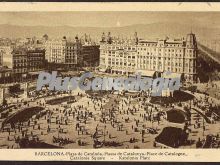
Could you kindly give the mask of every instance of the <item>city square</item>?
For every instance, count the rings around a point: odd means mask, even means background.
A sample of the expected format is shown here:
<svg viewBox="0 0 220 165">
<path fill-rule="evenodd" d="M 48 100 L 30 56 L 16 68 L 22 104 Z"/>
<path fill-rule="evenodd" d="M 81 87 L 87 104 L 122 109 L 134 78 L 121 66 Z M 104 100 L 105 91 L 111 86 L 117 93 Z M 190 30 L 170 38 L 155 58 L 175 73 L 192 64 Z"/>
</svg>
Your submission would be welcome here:
<svg viewBox="0 0 220 165">
<path fill-rule="evenodd" d="M 195 21 L 185 13 L 138 13 L 127 12 L 133 16 L 129 18 L 122 13 L 107 13 L 103 16 L 99 13 L 90 12 L 91 18 L 79 12 L 64 13 L 54 18 L 49 12 L 35 13 L 29 12 L 29 16 L 41 22 L 43 18 L 53 26 L 41 28 L 33 26 L 22 27 L 19 32 L 14 26 L 7 28 L 0 38 L 0 148 L 7 149 L 42 148 L 87 149 L 101 148 L 120 149 L 152 149 L 175 148 L 187 149 L 204 148 L 220 148 L 220 94 L 220 53 L 218 35 L 219 30 L 204 27 L 200 20 L 211 21 L 202 13 L 194 14 Z M 101 18 L 96 21 L 89 22 L 90 27 L 84 26 L 79 28 L 75 22 L 81 21 L 80 16 L 89 21 L 92 18 Z M 9 17 L 16 21 L 23 13 L 5 13 L 5 17 Z M 111 17 L 108 27 L 104 27 L 103 23 L 107 16 Z M 219 17 L 214 18 L 213 13 L 208 13 L 209 18 L 213 18 L 217 22 Z M 175 22 L 161 22 L 165 17 L 168 21 L 171 17 Z M 120 81 L 126 88 L 116 88 Z M 53 20 L 64 22 L 57 26 Z M 91 74 L 82 81 L 80 77 Z M 142 24 L 142 20 L 149 21 L 149 24 Z M 72 25 L 66 27 L 65 21 Z M 119 15 L 121 20 L 116 20 Z M 71 19 L 66 20 L 71 15 Z M 119 23 L 123 21 L 123 26 Z M 163 88 L 159 88 L 161 83 Z"/>
<path fill-rule="evenodd" d="M 34 89 L 32 85 L 24 85 L 27 89 L 22 93 L 16 97 L 8 97 L 6 107 L 1 114 L 7 114 L 1 118 L 1 148 L 204 148 L 219 147 L 219 123 L 218 112 L 213 113 L 217 115 L 208 115 L 208 107 L 214 103 L 218 106 L 219 102 L 206 95 L 187 91 L 175 91 L 174 97 L 152 97 L 143 92 L 115 91 L 83 91 L 78 88 L 71 91 L 50 91 L 46 86 L 40 91 L 36 91 L 36 82 L 30 83 L 35 85 Z M 185 133 L 187 138 L 183 140 L 179 139 L 175 139 L 175 132 L 181 137 L 183 132 Z M 213 138 L 210 142 L 206 141 L 209 136 Z M 166 139 L 172 138 L 172 135 L 174 139 L 170 141 Z M 206 143 L 210 143 L 208 147 Z"/>
</svg>

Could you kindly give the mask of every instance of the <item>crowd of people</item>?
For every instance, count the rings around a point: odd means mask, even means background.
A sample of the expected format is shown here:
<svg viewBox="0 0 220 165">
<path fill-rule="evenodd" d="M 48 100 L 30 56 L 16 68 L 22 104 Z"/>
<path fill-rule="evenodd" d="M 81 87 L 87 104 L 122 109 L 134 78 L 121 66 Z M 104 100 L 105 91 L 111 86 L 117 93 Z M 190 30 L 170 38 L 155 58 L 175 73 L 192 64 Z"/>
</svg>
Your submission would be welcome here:
<svg viewBox="0 0 220 165">
<path fill-rule="evenodd" d="M 28 121 L 15 123 L 11 122 L 9 126 L 5 126 L 2 132 L 7 132 L 7 140 L 11 142 L 11 146 L 15 147 L 14 143 L 18 143 L 23 138 L 30 139 L 37 138 L 51 144 L 66 147 L 73 147 L 72 145 L 79 145 L 74 147 L 86 146 L 91 146 L 96 148 L 97 146 L 106 147 L 119 147 L 123 146 L 127 148 L 132 147 L 138 148 L 152 140 L 152 144 L 146 146 L 153 148 L 153 143 L 155 136 L 161 132 L 164 127 L 168 126 L 167 116 L 166 111 L 175 107 L 182 108 L 184 112 L 184 107 L 198 109 L 202 111 L 195 113 L 204 119 L 202 120 L 199 118 L 196 119 L 187 126 L 193 125 L 194 129 L 200 129 L 202 126 L 203 132 L 207 129 L 204 123 L 208 123 L 208 119 L 214 123 L 218 121 L 218 117 L 211 115 L 210 117 L 207 113 L 214 103 L 212 99 L 208 97 L 197 96 L 197 94 L 193 100 L 187 102 L 181 103 L 168 104 L 165 106 L 158 104 L 153 104 L 149 101 L 151 98 L 143 93 L 133 92 L 121 92 L 115 93 L 111 91 L 87 92 L 78 91 L 74 93 L 68 92 L 62 92 L 58 94 L 47 94 L 48 91 L 44 91 L 41 97 L 26 104 L 30 107 L 35 106 L 44 107 L 44 110 L 31 117 Z M 66 98 L 74 99 L 74 101 L 69 100 L 66 102 Z M 59 101 L 63 99 L 65 100 L 64 104 Z M 203 141 L 199 139 L 196 144 Z"/>
</svg>

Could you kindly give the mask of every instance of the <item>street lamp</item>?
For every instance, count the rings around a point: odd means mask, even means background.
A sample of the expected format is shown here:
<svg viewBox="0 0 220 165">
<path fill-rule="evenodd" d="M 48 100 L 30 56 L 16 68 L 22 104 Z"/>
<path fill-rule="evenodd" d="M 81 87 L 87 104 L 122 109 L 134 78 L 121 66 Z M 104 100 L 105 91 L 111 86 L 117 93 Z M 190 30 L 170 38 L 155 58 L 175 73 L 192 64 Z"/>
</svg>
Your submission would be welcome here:
<svg viewBox="0 0 220 165">
<path fill-rule="evenodd" d="M 205 128 L 204 117 L 203 118 L 203 138 L 204 136 Z"/>
<path fill-rule="evenodd" d="M 104 144 L 105 142 L 105 135 L 106 129 L 106 125 L 105 123 L 104 130 Z"/>
</svg>

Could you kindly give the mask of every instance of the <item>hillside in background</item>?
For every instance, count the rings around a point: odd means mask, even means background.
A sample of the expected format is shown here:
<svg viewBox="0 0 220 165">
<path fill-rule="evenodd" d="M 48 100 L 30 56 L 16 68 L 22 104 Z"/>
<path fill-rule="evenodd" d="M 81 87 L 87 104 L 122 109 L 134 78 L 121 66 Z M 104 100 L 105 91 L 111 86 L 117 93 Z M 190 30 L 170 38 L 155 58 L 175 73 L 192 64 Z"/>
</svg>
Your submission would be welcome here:
<svg viewBox="0 0 220 165">
<path fill-rule="evenodd" d="M 199 26 L 194 26 L 187 24 L 182 24 L 170 22 L 160 22 L 162 23 L 142 24 L 137 24 L 129 26 L 117 27 L 82 27 L 60 26 L 55 26 L 51 27 L 47 26 L 20 26 L 4 24 L 5 25 L 0 25 L 0 37 L 4 37 L 15 38 L 24 37 L 43 36 L 44 34 L 48 34 L 50 38 L 63 37 L 61 36 L 74 37 L 77 33 L 80 37 L 86 33 L 90 35 L 95 38 L 101 38 L 102 32 L 111 32 L 113 36 L 123 35 L 123 37 L 128 37 L 133 36 L 134 32 L 137 31 L 140 38 L 145 38 L 149 39 L 156 38 L 163 38 L 166 36 L 173 38 L 185 37 L 187 33 L 190 33 L 191 31 L 196 34 L 197 38 L 201 40 L 205 38 L 212 38 L 216 39 L 217 34 L 219 34 L 220 28 L 206 28 Z"/>
<path fill-rule="evenodd" d="M 0 37 L 16 38 L 31 37 L 35 36 L 40 37 L 44 35 L 44 34 L 48 34 L 49 38 L 54 38 L 66 36 L 69 37 L 73 37 L 78 34 L 79 36 L 83 36 L 85 33 L 89 34 L 94 38 L 98 40 L 100 39 L 103 32 L 111 32 L 112 36 L 132 37 L 135 31 L 139 32 L 138 33 L 138 37 L 148 39 L 164 38 L 167 36 L 171 38 L 177 38 L 186 37 L 186 34 L 190 33 L 191 31 L 196 34 L 197 39 L 200 43 L 205 39 L 211 39 L 216 40 L 220 33 L 220 28 L 213 28 L 210 26 L 209 28 L 200 26 L 192 26 L 188 24 L 181 24 L 173 22 L 160 22 L 162 23 L 142 24 L 137 24 L 129 26 L 117 27 L 82 27 L 60 26 L 55 26 L 51 27 L 47 26 L 20 26 L 4 24 L 5 25 L 0 25 Z M 216 61 L 220 60 L 220 54 L 216 53 L 212 50 L 206 47 L 201 43 L 198 44 L 199 49 L 198 66 L 198 74 L 201 82 L 207 82 L 209 79 L 214 80 L 220 80 L 220 74 L 219 76 L 220 68 L 220 64 Z M 212 60 L 216 58 L 218 60 Z"/>
</svg>

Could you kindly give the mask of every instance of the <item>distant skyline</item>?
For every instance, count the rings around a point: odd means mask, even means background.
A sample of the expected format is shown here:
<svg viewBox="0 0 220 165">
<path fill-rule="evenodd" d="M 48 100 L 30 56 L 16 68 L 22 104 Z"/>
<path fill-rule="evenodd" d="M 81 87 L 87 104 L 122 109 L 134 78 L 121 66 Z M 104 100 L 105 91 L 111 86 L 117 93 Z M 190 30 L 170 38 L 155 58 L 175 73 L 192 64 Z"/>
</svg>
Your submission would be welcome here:
<svg viewBox="0 0 220 165">
<path fill-rule="evenodd" d="M 82 12 L 74 11 L 72 12 L 0 12 L 0 24 L 5 24 L 23 26 L 62 26 L 85 27 L 119 27 L 128 26 L 136 24 L 151 24 L 161 22 L 169 22 L 183 24 L 191 25 L 192 27 L 197 26 L 211 27 L 216 28 L 220 28 L 220 12 L 149 12 L 143 11 L 133 12 L 135 11 L 127 12 Z"/>
</svg>

